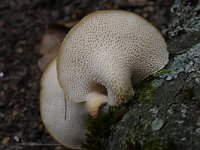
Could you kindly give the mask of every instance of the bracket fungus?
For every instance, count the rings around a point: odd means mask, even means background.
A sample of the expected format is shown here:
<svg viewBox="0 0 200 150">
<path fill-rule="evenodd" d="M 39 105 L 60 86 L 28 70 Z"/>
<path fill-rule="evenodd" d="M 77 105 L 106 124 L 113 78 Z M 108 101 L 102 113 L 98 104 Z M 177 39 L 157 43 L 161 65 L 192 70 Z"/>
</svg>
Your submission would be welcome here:
<svg viewBox="0 0 200 150">
<path fill-rule="evenodd" d="M 92 87 L 100 85 L 106 89 L 109 99 L 108 105 L 118 105 L 124 102 L 128 97 L 132 97 L 135 94 L 131 82 L 132 79 L 133 83 L 140 81 L 149 75 L 163 68 L 168 63 L 168 56 L 167 45 L 161 33 L 150 23 L 141 17 L 133 13 L 119 10 L 106 10 L 102 11 L 98 11 L 90 14 L 85 17 L 76 25 L 72 28 L 65 38 L 61 46 L 58 56 L 58 61 L 57 65 L 58 73 L 58 79 L 61 87 L 71 101 L 78 102 L 86 101 L 85 96 L 92 92 L 100 92 Z"/>
<path fill-rule="evenodd" d="M 81 143 L 85 141 L 85 136 L 86 130 L 85 123 L 89 114 L 94 117 L 98 116 L 101 106 L 108 104 L 108 106 L 118 106 L 134 95 L 132 84 L 140 81 L 149 75 L 163 68 L 168 62 L 168 56 L 167 45 L 161 33 L 151 24 L 141 17 L 133 13 L 119 10 L 108 10 L 106 11 L 98 11 L 90 14 L 85 17 L 76 25 L 72 28 L 65 38 L 62 44 L 56 62 L 56 59 L 49 65 L 44 74 L 41 81 L 40 108 L 43 122 L 48 130 L 55 139 L 66 147 L 77 149 L 81 147 Z"/>
</svg>

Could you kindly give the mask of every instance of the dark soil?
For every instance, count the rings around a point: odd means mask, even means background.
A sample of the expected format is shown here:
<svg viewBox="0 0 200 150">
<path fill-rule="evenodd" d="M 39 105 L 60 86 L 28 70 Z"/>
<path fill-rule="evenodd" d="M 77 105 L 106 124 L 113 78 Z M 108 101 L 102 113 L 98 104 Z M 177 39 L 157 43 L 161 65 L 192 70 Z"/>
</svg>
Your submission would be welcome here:
<svg viewBox="0 0 200 150">
<path fill-rule="evenodd" d="M 0 149 L 61 149 L 65 149 L 53 139 L 47 132 L 42 123 L 39 110 L 39 100 L 40 80 L 42 73 L 37 66 L 37 62 L 40 57 L 39 51 L 36 47 L 36 45 L 41 39 L 45 31 L 50 24 L 67 21 L 78 20 L 90 12 L 101 9 L 123 9 L 139 13 L 155 24 L 160 29 L 162 25 L 166 25 L 168 16 L 168 9 L 173 0 L 159 0 L 155 1 L 141 0 L 81 0 L 19 0 L 0 0 L 0 143 L 1 141 Z"/>
</svg>

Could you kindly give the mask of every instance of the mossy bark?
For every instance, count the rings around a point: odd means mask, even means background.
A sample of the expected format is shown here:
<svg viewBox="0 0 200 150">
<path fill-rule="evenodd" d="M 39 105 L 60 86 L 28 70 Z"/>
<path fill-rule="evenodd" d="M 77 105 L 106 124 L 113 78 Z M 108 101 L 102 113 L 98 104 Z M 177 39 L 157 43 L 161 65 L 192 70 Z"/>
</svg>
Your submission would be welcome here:
<svg viewBox="0 0 200 150">
<path fill-rule="evenodd" d="M 163 31 L 168 41 L 168 50 L 170 53 L 170 61 L 166 68 L 143 82 L 142 85 L 136 88 L 136 96 L 133 98 L 134 104 L 132 102 L 127 108 L 128 112 L 126 112 L 122 119 L 118 123 L 112 124 L 110 132 L 110 136 L 102 139 L 103 149 L 116 150 L 123 150 L 127 149 L 140 150 L 144 149 L 151 150 L 161 149 L 170 150 L 176 149 L 185 150 L 195 150 L 200 149 L 200 14 L 199 16 L 200 9 L 200 5 L 199 1 L 180 0 L 176 0 L 171 9 L 171 20 Z"/>
</svg>

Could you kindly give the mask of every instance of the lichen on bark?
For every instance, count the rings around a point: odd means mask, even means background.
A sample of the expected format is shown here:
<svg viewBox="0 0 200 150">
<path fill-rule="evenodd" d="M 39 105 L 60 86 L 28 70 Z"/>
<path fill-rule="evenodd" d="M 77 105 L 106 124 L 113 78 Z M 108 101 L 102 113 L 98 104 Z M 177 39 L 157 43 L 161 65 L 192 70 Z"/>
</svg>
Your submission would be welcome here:
<svg viewBox="0 0 200 150">
<path fill-rule="evenodd" d="M 162 149 L 169 150 L 167 149 L 194 150 L 199 149 L 200 145 L 200 90 L 200 18 L 199 14 L 200 6 L 200 1 L 176 0 L 171 9 L 171 20 L 163 31 L 168 41 L 168 50 L 170 53 L 170 60 L 168 65 L 164 69 L 153 75 L 146 80 L 142 82 L 142 85 L 135 88 L 136 94 L 132 101 L 126 108 L 127 111 L 119 122 L 114 122 L 110 127 L 109 136 L 102 139 L 102 145 L 105 150 L 120 150 L 131 149 L 138 150 L 145 149 L 149 150 L 154 149 Z"/>
</svg>

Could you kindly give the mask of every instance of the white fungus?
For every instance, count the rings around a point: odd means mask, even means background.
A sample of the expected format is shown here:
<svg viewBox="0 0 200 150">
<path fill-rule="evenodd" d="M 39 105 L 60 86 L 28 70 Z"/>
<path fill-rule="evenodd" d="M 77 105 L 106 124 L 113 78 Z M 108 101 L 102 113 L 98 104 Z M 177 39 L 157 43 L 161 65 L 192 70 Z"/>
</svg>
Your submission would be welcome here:
<svg viewBox="0 0 200 150">
<path fill-rule="evenodd" d="M 65 146 L 65 147 L 75 149 L 80 149 L 82 141 L 83 142 L 85 142 L 85 137 L 86 127 L 85 123 L 88 116 L 88 113 L 85 108 L 85 104 L 83 103 L 75 103 L 64 98 L 64 94 L 58 83 L 56 69 L 56 60 L 53 60 L 47 68 L 43 75 L 41 83 L 40 104 L 40 109 L 43 122 L 45 126 L 49 132 L 57 141 Z"/>
<path fill-rule="evenodd" d="M 67 35 L 62 43 L 58 57 L 58 62 L 57 66 L 58 72 L 58 78 L 61 88 L 71 101 L 78 102 L 86 101 L 85 97 L 92 92 L 100 92 L 93 88 L 96 85 L 100 85 L 105 88 L 108 94 L 109 100 L 108 105 L 118 105 L 124 102 L 129 97 L 134 95 L 133 86 L 132 88 L 131 80 L 132 78 L 133 83 L 140 81 L 150 74 L 154 73 L 164 67 L 168 61 L 168 56 L 167 45 L 161 33 L 151 24 L 141 17 L 133 13 L 119 10 L 108 10 L 106 11 L 98 11 L 90 14 L 85 17 L 75 26 L 71 30 Z"/>
</svg>

